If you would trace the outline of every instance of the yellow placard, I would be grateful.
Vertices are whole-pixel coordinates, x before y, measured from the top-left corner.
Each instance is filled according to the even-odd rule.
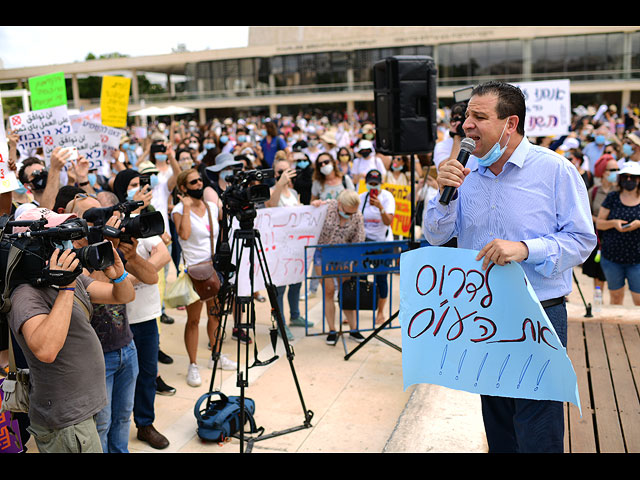
[[[118,128],[126,127],[127,112],[131,85],[131,78],[116,76],[104,76],[102,81],[101,98],[101,116],[103,125]]]
[[[394,196],[395,202],[395,211],[391,226],[393,234],[405,237],[410,237],[411,217],[411,187],[401,185],[386,183],[382,183],[381,188],[388,191]],[[360,180],[358,187],[358,193],[362,193],[367,192],[365,180]]]

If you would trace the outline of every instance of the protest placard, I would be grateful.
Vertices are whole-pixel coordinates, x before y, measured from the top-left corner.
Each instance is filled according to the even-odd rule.
[[[101,101],[100,106],[103,125],[119,128],[126,127],[127,113],[131,83],[131,78],[116,76],[104,76],[102,80],[101,97]]]
[[[82,119],[79,123],[74,126],[76,133],[99,134],[103,148],[103,157],[106,157],[119,150],[120,140],[126,134],[125,130],[107,126],[102,124],[90,121],[86,119]]]
[[[405,389],[413,384],[428,383],[485,395],[571,402],[581,409],[576,375],[567,353],[519,264],[514,262],[504,266],[492,264],[484,271],[481,261],[476,261],[477,251],[453,248],[428,246],[401,254],[400,264],[400,302],[399,317],[402,333],[402,358]]]
[[[77,148],[78,154],[85,157],[89,162],[89,170],[100,168],[102,166],[103,154],[103,148],[100,134],[96,133],[69,133],[71,134],[60,135],[44,136],[44,142],[43,153],[47,162],[49,163],[51,154],[56,147],[64,148],[73,147]]]
[[[64,73],[62,72],[56,73],[48,74],[29,78],[28,82],[29,86],[32,110],[40,110],[68,104]]]
[[[306,276],[305,265],[305,254],[307,265],[311,265],[314,249],[309,248],[305,250],[305,246],[316,244],[326,217],[327,205],[317,207],[309,206],[264,208],[258,209],[254,225],[255,229],[259,230],[266,261],[273,284],[277,286],[281,286],[303,282]],[[242,253],[242,261],[239,267],[237,278],[238,291],[239,295],[248,295],[249,291],[250,251],[246,247]],[[254,291],[258,291],[264,288],[265,283],[256,256],[254,267]],[[233,231],[238,228],[237,220],[234,219],[234,227],[230,236],[230,242],[233,237]]]
[[[561,136],[569,133],[571,121],[570,80],[559,80],[513,83],[522,90],[525,97],[526,109],[525,135],[531,137],[553,136],[557,135]]]
[[[19,424],[17,419],[12,419],[11,412],[0,412],[0,453],[19,453],[23,451],[22,443]],[[0,388],[0,404],[2,404],[4,394],[2,388]],[[0,386],[1,387],[4,378],[0,378]]]
[[[70,120],[74,131],[76,132],[79,125],[85,120],[93,123],[102,124],[101,112],[101,108],[96,108],[89,110],[78,112],[80,113],[70,115]]]
[[[9,167],[9,155],[8,144],[3,123],[0,123],[0,193],[12,191],[18,188],[19,186],[15,173]],[[1,101],[0,104],[0,118],[3,118],[3,111]]]
[[[391,226],[393,234],[409,238],[410,235],[411,219],[411,204],[410,199],[411,191],[411,187],[401,185],[386,183],[382,183],[381,188],[390,192],[394,196],[395,204],[395,211]],[[360,194],[367,191],[366,184],[363,179],[359,181],[357,189]]]
[[[54,135],[64,135],[73,133],[72,127],[68,113],[67,105],[40,110],[20,113],[9,117],[9,124],[12,132],[19,135],[17,147],[23,157],[29,156],[36,149],[44,146],[44,136],[50,137]]]

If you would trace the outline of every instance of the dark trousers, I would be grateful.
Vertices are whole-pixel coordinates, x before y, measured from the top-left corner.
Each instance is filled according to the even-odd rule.
[[[156,318],[151,320],[135,323],[130,325],[137,351],[138,358],[139,372],[136,381],[133,414],[135,426],[140,427],[151,425],[155,418],[155,413],[154,404],[156,393],[156,380],[158,368],[159,335]]]
[[[546,401],[500,397],[481,395],[482,414],[490,453],[564,453],[564,417],[563,402],[557,401]],[[567,334],[567,316],[565,303],[544,309],[547,315],[555,329],[563,346],[566,348]]]

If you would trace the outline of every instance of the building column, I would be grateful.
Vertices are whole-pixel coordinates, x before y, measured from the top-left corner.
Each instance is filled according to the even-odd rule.
[[[77,74],[72,74],[71,80],[72,90],[73,104],[76,109],[80,109],[80,103],[79,88],[78,83]]]
[[[167,78],[167,89],[172,97],[175,96],[175,85],[172,83],[171,78],[171,74],[169,73],[166,74]]]
[[[133,101],[133,103],[138,104],[139,102],[139,87],[137,75],[137,70],[133,69],[131,72],[132,77],[131,94]]]

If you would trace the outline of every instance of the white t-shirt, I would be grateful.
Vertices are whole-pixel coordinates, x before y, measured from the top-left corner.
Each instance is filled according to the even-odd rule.
[[[139,323],[160,317],[162,313],[162,306],[158,284],[146,284],[139,282],[134,285],[135,293],[135,300],[126,304],[127,314],[128,320],[130,324]],[[151,256],[152,249],[162,242],[160,235],[147,238],[138,238],[137,254],[146,260]]]
[[[377,207],[371,205],[367,196],[370,192],[363,192],[360,196],[360,208],[363,215],[366,238],[370,240],[379,241],[393,240],[393,235],[391,225],[386,225],[383,223],[380,211]],[[395,214],[395,200],[392,193],[386,190],[381,190],[377,196],[383,206],[386,214]]]
[[[360,157],[356,157],[353,162],[353,165],[351,169],[351,176],[360,175],[364,176],[371,170],[377,170],[384,176],[386,173],[386,169],[381,159],[373,152],[370,156],[365,159]]]
[[[190,211],[191,229],[191,234],[187,240],[178,237],[184,258],[185,263],[187,267],[191,265],[209,260],[212,256],[208,213],[205,211],[203,218],[199,216],[192,210]],[[217,205],[211,202],[207,202],[211,211],[213,223],[213,243],[215,248],[219,232],[218,213],[218,209]],[[176,213],[183,214],[183,203],[179,202],[173,209],[172,214]]]
[[[158,173],[158,184],[153,188],[152,193],[151,205],[153,206],[156,211],[160,211],[162,214],[165,226],[165,232],[169,233],[168,212],[168,201],[171,193],[168,187],[168,181],[173,174],[173,169],[169,169]]]

